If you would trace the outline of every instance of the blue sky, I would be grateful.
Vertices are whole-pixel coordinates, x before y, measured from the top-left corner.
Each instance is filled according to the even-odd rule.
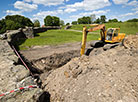
[[[123,21],[134,18],[138,18],[138,0],[2,0],[0,6],[0,19],[4,18],[6,15],[10,15],[19,14],[28,17],[33,21],[37,19],[41,22],[41,26],[43,23],[43,19],[48,15],[56,16],[60,17],[60,19],[65,21],[67,24],[67,22],[71,22],[76,20],[80,17],[86,16],[90,16],[91,14],[95,14],[97,19],[97,17],[100,17],[100,15],[106,15],[108,21],[108,19],[111,19],[116,18],[119,20]]]

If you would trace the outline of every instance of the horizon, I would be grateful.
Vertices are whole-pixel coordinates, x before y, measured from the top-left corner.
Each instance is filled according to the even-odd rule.
[[[107,18],[107,20],[116,18],[117,19],[123,21],[125,21],[129,19],[138,18],[138,0],[98,0],[94,1],[88,0],[15,0],[11,1],[7,0],[2,1],[0,8],[1,9],[0,18],[0,19],[4,18],[7,15],[16,15],[16,14],[24,16],[29,18],[33,21],[35,20],[39,20],[42,26],[44,23],[44,19],[47,15],[56,16],[60,18],[60,20],[64,20],[65,23],[70,23],[73,21],[77,21],[78,18],[85,16],[90,16],[91,14],[95,14],[97,19],[99,17],[104,14]]]

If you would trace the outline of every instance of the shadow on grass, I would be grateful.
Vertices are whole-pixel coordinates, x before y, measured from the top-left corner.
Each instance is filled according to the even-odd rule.
[[[15,44],[13,44],[17,50],[18,52],[20,50],[19,46],[23,44],[27,39],[28,38],[21,38],[17,41],[13,43]]]
[[[36,37],[41,36],[37,33],[34,33],[34,37]]]

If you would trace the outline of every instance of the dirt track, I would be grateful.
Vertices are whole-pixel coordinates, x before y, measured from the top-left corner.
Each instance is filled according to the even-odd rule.
[[[138,102],[138,62],[138,45],[137,47],[138,41],[138,36],[130,36],[124,41],[125,46],[119,46],[115,48],[105,51],[104,52],[102,48],[94,49],[93,49],[89,56],[75,57],[77,58],[72,57],[70,62],[60,67],[53,70],[48,74],[46,72],[40,75],[40,76],[44,90],[49,92],[51,96],[50,97],[51,102]],[[62,53],[70,51],[70,49],[78,50],[81,47],[76,45],[75,43],[73,48],[72,45],[69,47],[63,45],[63,49],[58,46],[58,48],[54,47],[50,53],[52,54],[52,51],[57,51],[57,48],[62,49],[61,51]],[[44,63],[48,63],[46,62],[46,58],[44,61],[41,60],[36,64],[41,66],[43,62]],[[63,54],[62,58],[66,59],[66,54]],[[45,71],[46,68],[41,69]],[[58,52],[60,51],[59,49]],[[55,66],[50,66],[53,67]]]

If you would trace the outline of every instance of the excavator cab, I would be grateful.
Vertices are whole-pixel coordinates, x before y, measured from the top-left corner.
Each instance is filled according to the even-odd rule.
[[[106,36],[106,40],[112,41],[113,33],[114,33],[114,29],[108,29],[107,32]]]
[[[107,31],[106,35],[105,42],[109,43],[113,43],[120,42],[124,39],[125,35],[125,34],[120,33],[120,28],[109,28]]]

